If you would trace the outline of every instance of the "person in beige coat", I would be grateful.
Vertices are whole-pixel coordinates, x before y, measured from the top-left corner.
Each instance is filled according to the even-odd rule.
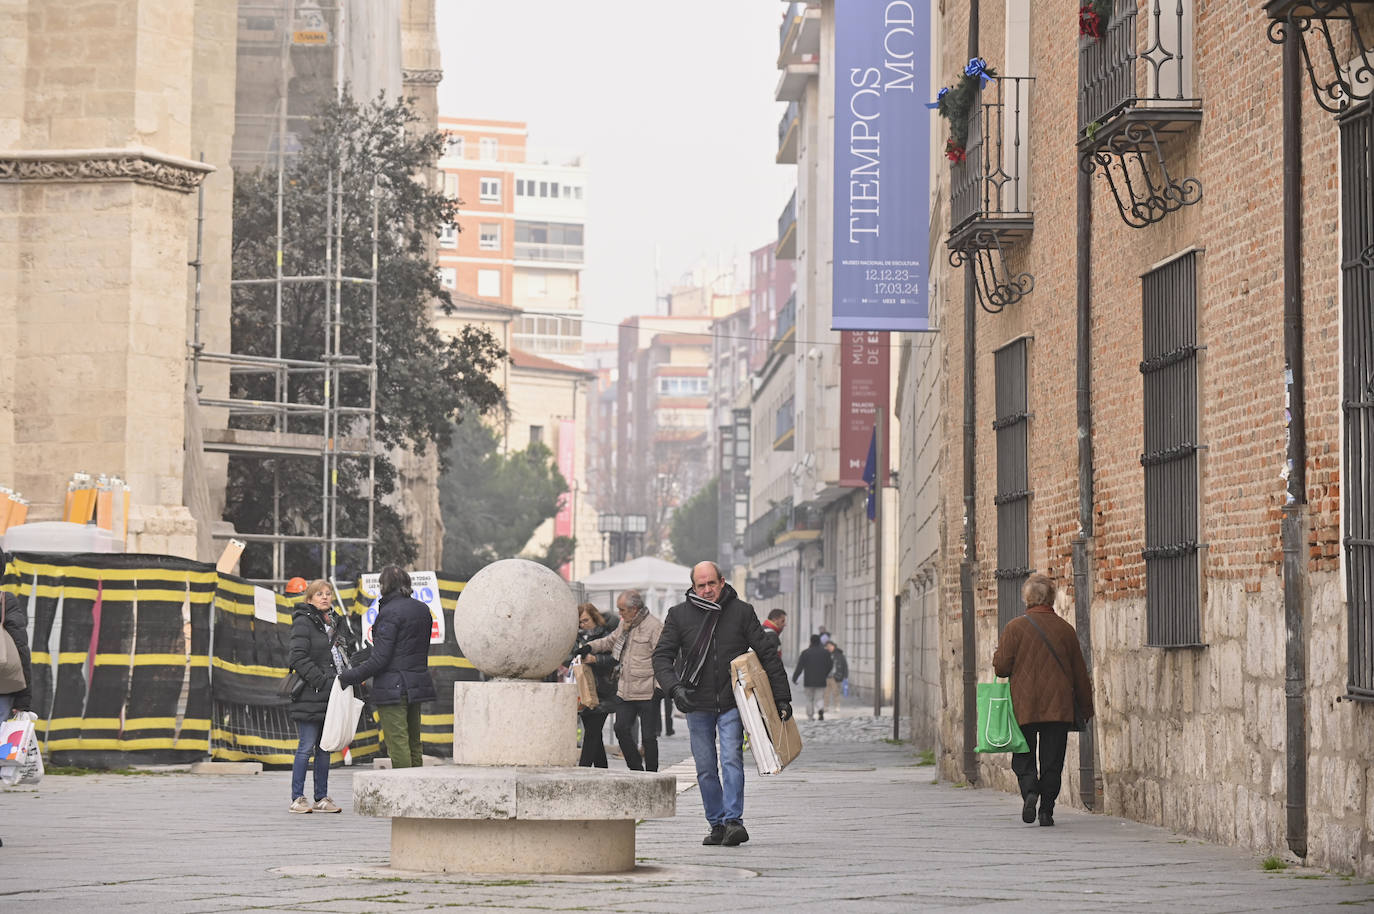
[[[618,667],[617,697],[619,701],[614,729],[628,769],[658,771],[658,758],[655,684],[652,657],[664,624],[647,611],[641,592],[634,590],[622,592],[616,603],[620,616],[620,625],[607,636],[588,642],[582,649],[584,662],[595,663],[597,654],[609,653]],[[633,731],[637,720],[643,747],[642,757]]]

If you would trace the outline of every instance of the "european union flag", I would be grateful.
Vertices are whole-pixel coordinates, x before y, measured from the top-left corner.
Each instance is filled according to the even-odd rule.
[[[866,508],[867,516],[870,521],[875,520],[875,515],[877,492],[877,460],[876,449],[877,445],[876,436],[877,429],[875,425],[862,476],[867,488]]]

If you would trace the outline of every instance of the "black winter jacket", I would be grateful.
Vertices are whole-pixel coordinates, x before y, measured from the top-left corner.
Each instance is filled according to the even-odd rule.
[[[428,670],[428,654],[433,621],[427,606],[404,593],[396,592],[382,597],[373,627],[373,646],[369,659],[338,676],[342,686],[356,685],[369,677],[373,679],[370,697],[371,702],[378,706],[429,701],[436,698],[437,694]]]
[[[14,595],[4,591],[0,596],[4,601],[4,628],[14,640],[21,662],[25,685],[21,691],[12,694],[13,711],[31,711],[31,697],[32,675],[29,640],[27,630],[27,612],[22,602]]]
[[[721,594],[721,615],[697,688],[688,690],[688,700],[693,710],[724,712],[735,707],[730,671],[730,662],[752,648],[757,654],[770,682],[775,702],[791,702],[791,694],[785,670],[775,646],[769,644],[752,605],[739,600],[733,588],[726,583]],[[655,678],[666,693],[671,693],[680,678],[674,664],[680,655],[691,651],[707,612],[685,601],[670,608],[653,656]]]
[[[798,659],[791,682],[796,682],[798,678],[804,675],[803,684],[805,688],[821,688],[825,686],[827,678],[833,667],[833,662],[830,654],[823,646],[814,645],[803,650]]]
[[[320,610],[302,600],[293,612],[290,645],[289,665],[306,684],[298,700],[289,702],[289,712],[292,719],[297,721],[322,720],[325,716],[333,681],[338,674]],[[351,646],[345,624],[336,618],[332,620],[335,625],[335,638],[347,658]]]

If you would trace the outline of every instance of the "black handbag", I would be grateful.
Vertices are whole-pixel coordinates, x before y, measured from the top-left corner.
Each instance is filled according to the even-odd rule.
[[[279,696],[293,702],[298,701],[303,693],[306,683],[295,670],[291,670],[279,681],[277,692]]]
[[[1070,729],[1075,732],[1083,732],[1087,727],[1087,720],[1080,706],[1073,677],[1066,667],[1044,631],[1028,613],[1025,617],[1035,628],[1050,651],[1056,663],[1069,680],[1071,691],[1073,695],[1074,719]]]

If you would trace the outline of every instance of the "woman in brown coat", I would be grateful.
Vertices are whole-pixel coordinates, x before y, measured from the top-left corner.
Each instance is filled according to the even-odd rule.
[[[1012,703],[1016,718],[1028,744],[1028,752],[1012,754],[1012,771],[1017,775],[1023,800],[1022,821],[1029,824],[1038,818],[1041,826],[1054,826],[1053,807],[1060,791],[1069,730],[1077,719],[1084,722],[1093,716],[1092,687],[1075,630],[1053,610],[1057,589],[1052,579],[1042,574],[1031,574],[1022,589],[1026,613],[1010,622],[1004,629],[992,662],[997,677],[1010,677]],[[1038,775],[1036,761],[1037,743],[1039,759]]]

